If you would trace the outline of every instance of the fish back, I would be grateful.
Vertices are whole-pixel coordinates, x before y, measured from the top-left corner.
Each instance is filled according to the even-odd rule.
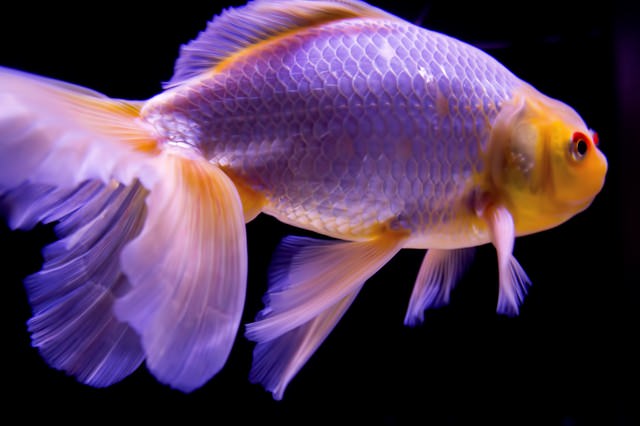
[[[224,62],[207,75],[165,93],[162,102],[151,102],[145,113],[174,141],[196,142],[211,161],[218,164],[234,178],[266,197],[264,211],[287,223],[346,239],[366,238],[382,224],[392,222],[419,234],[449,233],[458,218],[456,201],[468,191],[470,179],[484,168],[481,152],[486,145],[493,120],[519,80],[499,63],[480,50],[449,37],[398,20],[350,19],[299,30],[261,43]]]

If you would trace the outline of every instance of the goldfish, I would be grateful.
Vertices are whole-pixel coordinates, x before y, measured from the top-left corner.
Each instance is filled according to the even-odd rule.
[[[358,0],[256,0],[216,16],[196,39],[182,47],[173,75],[159,94],[145,101],[114,99],[80,86],[0,67],[0,209],[11,229],[29,229],[40,223],[53,223],[58,240],[43,249],[43,268],[23,282],[34,314],[27,324],[33,343],[48,364],[93,387],[105,387],[124,379],[144,363],[158,381],[187,393],[204,385],[224,367],[238,333],[244,307],[248,269],[246,224],[263,212],[289,225],[319,234],[315,237],[286,236],[273,255],[264,307],[243,332],[255,344],[250,378],[281,400],[287,386],[334,328],[367,281],[402,249],[426,249],[403,322],[412,327],[424,322],[424,311],[448,304],[451,292],[471,262],[475,247],[492,243],[498,256],[498,314],[517,315],[531,282],[513,254],[515,238],[556,227],[588,208],[604,185],[608,162],[598,146],[598,136],[571,107],[536,90],[486,53],[452,37],[425,29]]]

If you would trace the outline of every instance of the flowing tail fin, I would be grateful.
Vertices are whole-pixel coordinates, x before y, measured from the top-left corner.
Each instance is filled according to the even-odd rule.
[[[225,173],[192,151],[162,146],[153,128],[140,119],[141,102],[115,100],[83,88],[0,67],[0,210],[11,228],[29,229],[37,223],[54,223],[58,241],[45,248],[43,269],[24,281],[34,314],[28,325],[35,345],[49,364],[92,386],[107,386],[127,376],[145,360],[149,369],[160,381],[187,392],[204,384],[224,365],[236,335],[244,302],[246,279],[246,247],[243,209],[237,190]]]

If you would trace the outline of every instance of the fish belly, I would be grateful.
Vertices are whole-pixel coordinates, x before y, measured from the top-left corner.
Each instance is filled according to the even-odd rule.
[[[343,239],[364,239],[378,232],[383,225],[410,230],[414,246],[460,246],[468,236],[470,210],[465,202],[476,177],[484,170],[482,156],[495,116],[518,80],[497,62],[479,50],[451,38],[402,22],[353,20],[302,30],[249,49],[202,79],[173,89],[145,110],[145,115],[172,142],[194,145],[229,174],[266,198],[265,212],[286,223]]]

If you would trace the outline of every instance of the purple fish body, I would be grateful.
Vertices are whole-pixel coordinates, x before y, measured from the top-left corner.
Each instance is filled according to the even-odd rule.
[[[454,39],[401,21],[381,22],[351,20],[303,30],[283,40],[252,50],[216,73],[170,90],[144,108],[143,116],[158,126],[170,141],[198,141],[198,146],[213,163],[220,165],[269,198],[269,213],[288,223],[343,238],[366,237],[379,222],[393,221],[432,241],[422,247],[433,247],[437,235],[443,237],[445,246],[453,233],[442,227],[453,221],[460,210],[451,200],[462,199],[469,191],[470,178],[483,170],[483,160],[479,153],[486,147],[492,123],[502,104],[521,83],[510,71],[478,49]],[[176,113],[191,123],[175,125]]]
[[[123,379],[143,363],[159,381],[187,393],[203,385],[224,366],[240,326],[248,276],[246,223],[261,213],[331,238],[285,237],[273,257],[264,308],[245,329],[245,336],[256,343],[250,378],[281,399],[288,384],[344,315],[366,281],[403,248],[428,248],[415,282],[404,324],[421,324],[424,310],[448,304],[451,292],[471,261],[474,246],[491,242],[496,247],[499,273],[498,313],[516,315],[531,282],[512,254],[515,237],[555,227],[588,207],[603,185],[608,163],[597,147],[597,136],[573,109],[536,91],[482,51],[452,38],[416,26],[358,0],[255,0],[244,7],[224,11],[192,42],[183,47],[172,78],[163,92],[145,101],[114,100],[88,89],[0,67],[0,210],[12,229],[28,229],[39,223],[54,223],[59,241],[45,248],[43,269],[24,280],[34,317],[28,321],[33,344],[49,364],[92,386],[105,387]]]

